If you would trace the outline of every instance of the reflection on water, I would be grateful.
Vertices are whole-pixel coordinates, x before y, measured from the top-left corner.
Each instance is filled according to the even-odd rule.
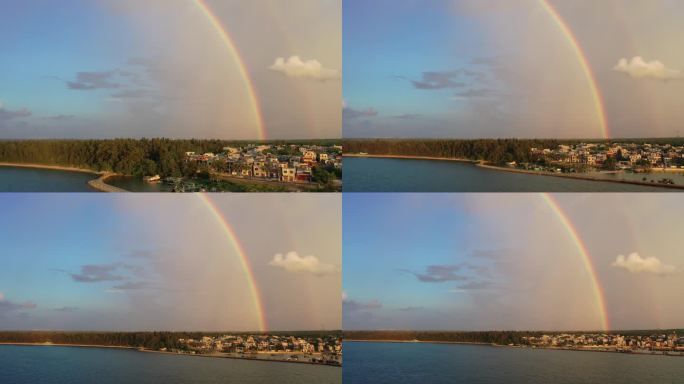
[[[89,181],[96,178],[96,175],[87,173],[55,170],[17,167],[10,167],[0,166],[0,192],[96,192],[88,184]]]
[[[345,384],[370,383],[384,384],[397,383],[413,384],[442,383],[448,384],[459,383],[492,384],[496,383],[525,384],[567,383],[608,384],[634,383],[638,384],[665,383],[681,383],[684,376],[684,358],[674,357],[612,353],[484,346],[411,343],[369,343],[345,342],[344,348],[345,354],[343,380]]]
[[[0,346],[0,359],[2,366],[0,380],[3,384],[26,383],[98,383],[102,384],[135,383],[153,384],[210,383],[234,383],[257,384],[276,383],[291,384],[299,383],[324,384],[341,384],[342,368],[317,365],[251,361],[231,359],[146,353],[131,350],[45,346]]]

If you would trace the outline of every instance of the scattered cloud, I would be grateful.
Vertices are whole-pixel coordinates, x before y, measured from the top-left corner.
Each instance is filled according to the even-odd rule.
[[[492,287],[492,283],[487,281],[472,281],[459,285],[457,288],[460,290],[477,290],[488,289]]]
[[[72,120],[76,118],[76,116],[74,115],[69,115],[59,114],[61,115],[46,116],[45,119],[56,121],[63,121]]]
[[[668,68],[659,60],[645,61],[641,56],[636,56],[629,60],[625,58],[620,59],[617,65],[613,69],[618,72],[624,73],[634,78],[640,78],[662,80],[682,79],[684,77],[681,71]]]
[[[94,72],[80,72],[76,74],[76,81],[67,81],[65,82],[68,88],[74,90],[87,90],[110,89],[120,88],[121,84],[114,81],[115,77],[118,72],[117,70],[110,70],[112,71]]]
[[[480,265],[467,264],[467,268],[481,276],[489,275],[490,272],[489,267]]]
[[[376,117],[378,115],[378,111],[374,108],[370,107],[366,109],[357,110],[347,106],[343,108],[343,119],[347,120],[351,119]]]
[[[73,281],[83,283],[91,283],[111,281],[121,281],[127,279],[121,272],[127,271],[132,273],[139,274],[143,273],[143,268],[139,266],[125,264],[123,263],[115,263],[113,264],[89,265],[82,265],[79,273],[74,273],[61,269],[53,269],[56,271],[64,273],[70,276]]]
[[[293,251],[286,254],[276,254],[269,264],[271,266],[283,269],[289,272],[298,272],[311,273],[317,275],[322,275],[331,274],[336,272],[340,269],[332,264],[328,264],[320,261],[317,257],[310,255],[301,257],[297,252]]]
[[[382,304],[377,300],[373,300],[365,302],[356,301],[348,298],[343,301],[343,313],[348,312],[358,311],[365,310],[374,310],[382,308]]]
[[[153,96],[155,95],[151,90],[143,89],[125,89],[127,90],[122,90],[112,94],[111,97],[119,99],[142,98]]]
[[[424,90],[435,90],[457,88],[461,88],[468,85],[464,83],[456,80],[462,72],[461,70],[455,70],[453,71],[433,71],[423,72],[421,80],[412,80],[413,88]]]
[[[424,307],[420,306],[407,306],[405,307],[397,308],[398,311],[407,312],[419,311],[424,309]]]
[[[497,92],[491,89],[481,88],[479,89],[471,89],[456,93],[454,96],[454,99],[461,99],[482,98],[490,98],[496,96]]]
[[[339,70],[325,68],[319,61],[314,59],[303,61],[300,57],[295,55],[286,59],[282,57],[277,58],[274,64],[269,68],[272,70],[283,74],[288,77],[312,80],[324,82],[324,81],[337,80],[341,79],[341,74]]]
[[[613,263],[612,266],[617,268],[621,268],[633,273],[649,273],[659,275],[668,275],[678,272],[678,268],[674,266],[665,264],[655,257],[642,257],[637,253],[631,253],[629,256],[619,255]]]
[[[6,313],[14,311],[27,310],[35,309],[37,306],[33,301],[27,301],[22,303],[18,303],[8,300],[3,293],[0,293],[0,314]]]
[[[421,118],[423,116],[420,114],[415,114],[407,113],[409,114],[404,114],[393,116],[393,117],[397,119],[408,120],[413,120]]]
[[[466,277],[456,273],[461,270],[463,266],[461,265],[428,265],[424,273],[419,273],[405,269],[400,269],[400,271],[409,273],[415,276],[420,282],[435,283],[454,281],[462,281],[466,279]]]
[[[22,108],[18,110],[9,110],[5,108],[3,103],[0,101],[0,127],[5,123],[17,119],[30,117],[32,116],[32,112],[26,108]]]
[[[61,312],[70,313],[76,312],[80,309],[77,307],[72,307],[67,306],[63,307],[53,308],[53,311],[57,312]]]
[[[117,290],[136,290],[145,289],[149,287],[149,284],[146,282],[129,282],[125,283],[113,286],[112,289]]]

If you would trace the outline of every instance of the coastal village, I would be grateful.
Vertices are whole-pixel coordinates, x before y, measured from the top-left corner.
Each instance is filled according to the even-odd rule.
[[[185,152],[185,161],[195,163],[199,166],[208,168],[219,176],[230,178],[267,181],[296,184],[323,183],[331,182],[341,185],[341,178],[335,175],[341,175],[342,167],[342,146],[338,145],[325,146],[317,145],[300,145],[292,144],[270,145],[247,144],[240,147],[224,147],[220,153],[205,153]]]
[[[573,334],[567,333],[552,335],[543,335],[539,337],[523,337],[523,344],[520,346],[526,346],[536,348],[550,348],[615,352],[657,354],[677,355],[684,356],[684,336],[680,336],[675,332],[668,334],[637,335],[603,334]]]
[[[631,143],[613,143],[609,144],[589,143],[580,143],[571,145],[560,145],[556,148],[531,148],[530,153],[539,160],[531,164],[517,164],[513,162],[507,164],[511,166],[538,171],[547,171],[559,173],[569,173],[595,169],[614,170],[622,170],[638,172],[646,172],[654,169],[673,170],[684,170],[684,147],[669,144]]]
[[[180,348],[171,350],[164,348],[161,352],[183,353],[195,355],[207,355],[250,359],[283,361],[331,365],[338,366],[342,364],[342,343],[340,337],[333,335],[322,337],[305,337],[270,335],[228,335],[218,336],[204,336],[200,339],[179,339]]]

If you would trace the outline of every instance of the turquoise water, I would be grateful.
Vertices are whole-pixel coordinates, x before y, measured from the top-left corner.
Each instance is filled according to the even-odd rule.
[[[156,383],[164,384],[197,383],[240,383],[251,384],[272,383],[293,384],[297,383],[326,384],[340,384],[342,379],[342,369],[335,367],[301,364],[251,361],[230,359],[144,353],[132,350],[43,346],[0,346],[0,383],[9,384],[96,383],[100,384],[139,383],[147,384]]]
[[[372,158],[357,158],[349,157],[344,159],[344,174],[343,185],[344,191],[353,192],[671,192],[675,190],[651,186],[645,186],[596,181],[576,180],[565,178],[507,172],[481,168],[467,163],[448,161]]]
[[[96,192],[87,183],[98,176],[88,173],[26,168],[0,166],[0,192]]]
[[[613,353],[528,349],[502,347],[413,343],[369,343],[345,342],[344,353],[343,382],[347,384],[368,383],[382,384],[386,383],[453,384],[457,383],[480,384],[506,383],[511,384],[545,384],[549,383],[564,384],[574,383],[597,384],[621,384],[625,383],[644,384],[684,383],[684,357],[633,355]]]

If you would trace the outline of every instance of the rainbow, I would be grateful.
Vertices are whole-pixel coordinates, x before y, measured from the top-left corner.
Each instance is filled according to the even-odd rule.
[[[602,132],[603,138],[607,139],[610,138],[610,134],[604,100],[599,88],[597,81],[589,63],[587,56],[576,37],[560,14],[548,0],[538,0],[545,11],[550,15],[561,31],[574,51],[579,61],[581,68],[584,73],[590,89]]]
[[[609,317],[606,305],[604,292],[599,280],[590,255],[586,246],[579,235],[577,230],[558,202],[548,193],[542,193],[541,196],[558,218],[563,227],[564,227],[572,240],[581,256],[584,267],[590,277],[595,299],[596,307],[601,319],[603,330],[610,331],[610,326]]]
[[[206,193],[197,193],[201,201],[208,209],[219,224],[229,241],[231,245],[238,254],[242,268],[245,274],[248,284],[249,291],[258,319],[260,332],[264,332],[268,330],[265,313],[262,301],[261,294],[259,289],[246,253],[238,240],[234,230],[227,219]]]
[[[205,0],[192,0],[194,4],[198,7],[203,14],[209,21],[214,29],[218,32],[219,36],[227,48],[231,56],[237,64],[238,68],[245,92],[248,96],[258,132],[258,137],[261,141],[266,139],[265,125],[260,103],[258,98],[256,89],[247,69],[243,59],[238,50],[233,40],[227,30],[222,24],[216,15],[212,12],[211,8],[207,5]]]

